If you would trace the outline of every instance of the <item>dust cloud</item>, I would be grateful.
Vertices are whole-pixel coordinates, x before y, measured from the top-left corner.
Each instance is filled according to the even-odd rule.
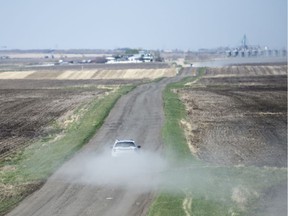
[[[175,194],[193,190],[195,192],[200,195],[204,194],[208,191],[215,190],[214,179],[223,178],[223,174],[226,175],[227,173],[217,169],[215,166],[207,166],[207,164],[178,159],[177,163],[169,161],[162,155],[152,152],[141,150],[141,153],[137,154],[118,157],[112,157],[110,151],[106,151],[100,154],[92,153],[86,153],[82,154],[62,168],[60,172],[60,177],[62,181],[66,181],[70,183],[99,186],[106,186],[110,187],[141,190],[145,192],[160,190]],[[231,181],[227,182],[221,180],[222,189],[219,184],[217,190],[220,189],[222,193],[228,189]]]
[[[138,154],[118,157],[112,157],[110,151],[105,151],[104,153],[98,154],[89,153],[83,154],[61,169],[60,175],[62,180],[80,184],[100,186],[118,187],[131,189],[136,188],[140,188],[146,191],[155,190],[163,181],[161,173],[165,172],[168,168],[168,162],[161,156],[151,152],[142,152]]]
[[[271,168],[263,168],[239,166],[218,166],[196,161],[178,160],[178,162],[168,160],[162,155],[153,152],[143,151],[139,154],[116,158],[112,157],[110,150],[100,154],[92,153],[83,153],[68,163],[59,170],[57,177],[66,182],[74,184],[79,184],[122,189],[135,190],[143,192],[160,191],[174,195],[183,194],[187,197],[199,198],[204,197],[208,199],[224,202],[232,202],[237,204],[241,208],[249,204],[250,200],[258,200],[263,190],[267,189],[273,185],[277,185],[286,179],[286,170]]]

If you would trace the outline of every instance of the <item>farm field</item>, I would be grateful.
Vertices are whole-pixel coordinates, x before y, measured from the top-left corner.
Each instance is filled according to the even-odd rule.
[[[46,128],[48,124],[70,113],[82,104],[86,104],[109,93],[113,88],[117,88],[121,85],[134,84],[138,84],[152,79],[175,74],[175,70],[162,64],[156,65],[146,64],[145,66],[138,64],[130,66],[126,65],[104,65],[91,67],[87,70],[79,70],[78,66],[66,67],[57,67],[49,70],[49,68],[38,68],[38,70],[29,71],[5,71],[0,73],[0,116],[1,120],[0,125],[0,158],[31,140],[53,132]]]
[[[81,106],[105,96],[115,88],[118,88],[118,86],[127,84],[127,82],[121,82],[116,80],[108,82],[90,81],[91,80],[82,81],[76,80],[72,81],[42,80],[38,81],[24,80],[0,80],[0,116],[1,120],[0,125],[0,157],[2,158],[8,154],[26,145],[30,142],[55,132],[52,126],[59,119],[64,121],[60,124],[65,124],[65,122],[74,111]],[[138,81],[134,81],[136,84]]]
[[[17,61],[15,62],[9,60],[7,63],[0,62],[0,79],[41,79],[48,80],[46,79],[59,80],[71,80],[80,79],[82,80],[87,79],[91,80],[102,79],[127,79],[131,80],[138,79],[153,79],[158,78],[163,76],[168,77],[174,76],[176,72],[174,68],[169,67],[169,65],[164,63],[148,63],[142,64],[138,63],[130,64],[95,64],[69,65],[55,65],[51,66],[28,65],[27,60],[22,63]]]
[[[1,195],[1,215],[31,192],[38,189],[49,175],[78,149],[89,140],[107,113],[120,95],[138,85],[149,82],[153,79],[153,73],[158,77],[164,75],[171,76],[172,69],[160,66],[161,70],[159,75],[159,65],[154,67],[149,65],[138,67],[127,78],[127,71],[134,70],[135,65],[130,67],[123,65],[116,67],[112,65],[106,69],[104,64],[100,69],[102,74],[108,74],[109,76],[92,78],[84,71],[77,71],[77,67],[70,69],[58,67],[62,70],[47,70],[42,68],[33,72],[33,76],[25,77],[28,71],[22,70],[11,72],[9,77],[4,77],[5,72],[1,72],[0,87],[0,141],[1,181],[0,185]],[[57,79],[58,74],[62,74],[61,78]],[[30,164],[27,169],[22,166],[27,167],[27,163]],[[141,74],[146,74],[144,79]],[[152,78],[146,75],[150,73]],[[93,118],[87,117],[93,114]],[[58,151],[58,155],[52,152]],[[32,168],[32,173],[28,174]],[[36,170],[41,168],[40,172]]]
[[[79,70],[55,71],[49,71],[41,72],[32,70],[28,71],[19,72],[15,71],[4,72],[0,73],[0,79],[27,79],[31,80],[38,79],[42,79],[65,80],[76,80],[74,79],[81,80],[92,79],[96,80],[103,79],[122,79],[126,80],[141,79],[154,79],[166,76],[170,77],[175,75],[175,69],[138,69],[116,70],[104,70]]]
[[[182,100],[186,105],[190,123],[189,140],[191,150],[202,160],[213,163],[225,165],[246,165],[280,167],[287,167],[287,81],[286,66],[237,66],[220,69],[208,69],[202,79],[195,84],[191,84],[191,88],[184,89],[179,92]]]
[[[7,71],[16,78],[9,80],[7,74],[0,79],[1,118],[5,119],[1,124],[1,188],[2,194],[1,201],[9,199],[13,206],[29,194],[35,191],[7,215],[49,215],[150,215],[210,215],[208,214],[237,216],[248,215],[286,215],[287,209],[287,171],[287,65],[263,65],[233,66],[218,68],[206,68],[197,76],[197,68],[184,68],[176,75],[175,69],[167,67],[131,68],[136,71],[127,75],[128,65],[107,69],[90,69],[82,74],[75,69],[69,70],[62,68],[59,72],[40,70],[17,78],[19,71]],[[137,163],[132,162],[129,172],[119,172],[122,168],[109,161],[104,154],[111,143],[118,137],[135,139],[145,152]],[[98,111],[106,110],[106,98],[122,95],[109,114],[95,135],[91,132],[88,139],[80,138],[83,145],[73,148],[73,157],[62,157],[57,153],[63,151],[88,128],[93,128],[96,123],[89,121],[95,119]],[[165,161],[162,156],[172,149],[177,157],[177,166],[166,154]],[[107,71],[110,77],[96,77],[97,71]],[[181,114],[175,124],[170,125],[170,118],[177,116],[178,110]],[[130,177],[139,179],[132,185],[128,184]],[[173,99],[177,102],[175,107],[166,104]],[[175,133],[179,128],[184,138],[179,138]],[[167,77],[156,82],[149,82],[162,76]],[[49,166],[57,168],[57,172],[47,170]],[[171,90],[173,95],[167,97],[166,92]],[[143,71],[146,76],[137,76]],[[167,114],[166,109],[172,109],[171,113]],[[159,189],[165,192],[158,195]],[[18,195],[18,201],[12,199]],[[172,83],[176,84],[166,89]],[[52,161],[58,161],[62,166]]]
[[[287,209],[287,79],[287,65],[251,65],[247,66],[234,66],[219,68],[208,68],[198,80],[187,81],[178,85],[170,86],[172,93],[178,95],[184,106],[184,111],[179,112],[178,122],[183,130],[189,148],[179,144],[182,136],[176,134],[177,123],[173,126],[169,126],[171,122],[166,123],[164,136],[169,144],[167,148],[176,151],[179,158],[186,158],[190,162],[174,172],[182,178],[177,180],[178,195],[165,192],[158,197],[153,205],[149,215],[207,215],[211,214],[218,215],[287,215]],[[174,97],[167,93],[165,101],[172,105],[170,101]],[[178,145],[171,143],[171,139],[178,140]],[[167,116],[172,115],[167,107]],[[169,174],[167,179],[176,178]],[[193,154],[192,159],[186,155]]]

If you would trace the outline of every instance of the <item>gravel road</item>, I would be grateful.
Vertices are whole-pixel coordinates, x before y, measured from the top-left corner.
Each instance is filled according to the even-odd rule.
[[[164,79],[159,82],[140,85],[134,90],[119,100],[107,118],[104,124],[98,132],[84,148],[50,177],[43,187],[20,203],[8,216],[20,215],[25,216],[49,216],[53,215],[70,216],[99,215],[103,216],[120,215],[146,215],[150,204],[153,198],[153,191],[144,190],[136,187],[131,188],[127,187],[119,187],[104,183],[100,185],[78,183],[76,179],[82,176],[74,176],[74,181],[68,181],[63,179],[63,175],[68,167],[74,166],[80,160],[88,154],[102,152],[112,144],[116,138],[124,139],[129,138],[133,139],[142,146],[142,150],[147,151],[161,153],[162,148],[161,129],[164,120],[162,100],[162,91],[167,84],[181,79],[180,75],[179,77],[169,78]],[[140,181],[137,178],[130,181]]]

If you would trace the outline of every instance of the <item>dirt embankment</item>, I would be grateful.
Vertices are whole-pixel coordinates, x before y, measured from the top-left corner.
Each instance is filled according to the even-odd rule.
[[[198,82],[179,92],[186,106],[189,117],[188,121],[182,122],[186,129],[186,135],[188,139],[191,151],[203,160],[213,163],[227,165],[246,165],[286,167],[287,161],[287,66],[281,66],[237,66],[218,69],[208,69],[206,75]]]

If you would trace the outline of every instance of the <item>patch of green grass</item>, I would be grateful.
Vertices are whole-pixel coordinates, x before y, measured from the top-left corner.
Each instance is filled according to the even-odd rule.
[[[173,195],[165,193],[163,193],[158,196],[157,201],[154,202],[151,207],[149,213],[149,215],[158,216],[180,216],[185,215],[183,208],[179,208],[179,206],[182,206],[183,199],[185,198],[185,195]]]
[[[52,123],[53,133],[35,142],[25,149],[0,162],[0,190],[8,193],[8,197],[4,192],[0,197],[0,215],[2,215],[10,209],[27,195],[31,187],[25,189],[25,185],[33,184],[39,186],[39,182],[45,182],[48,177],[61,165],[86,143],[90,140],[97,130],[103,123],[105,119],[116,102],[121,96],[132,90],[136,86],[124,86],[101,99],[97,99],[82,107],[76,110],[74,114],[79,117],[77,121],[73,121],[69,126],[62,131],[57,123]],[[57,132],[61,132],[60,136]]]
[[[192,201],[191,210],[193,216],[209,216],[213,215],[231,216],[231,213],[229,213],[229,206],[226,205],[218,201],[212,200],[207,200],[203,197],[201,198],[195,199]],[[234,215],[240,215],[235,213],[237,212],[234,212]]]

